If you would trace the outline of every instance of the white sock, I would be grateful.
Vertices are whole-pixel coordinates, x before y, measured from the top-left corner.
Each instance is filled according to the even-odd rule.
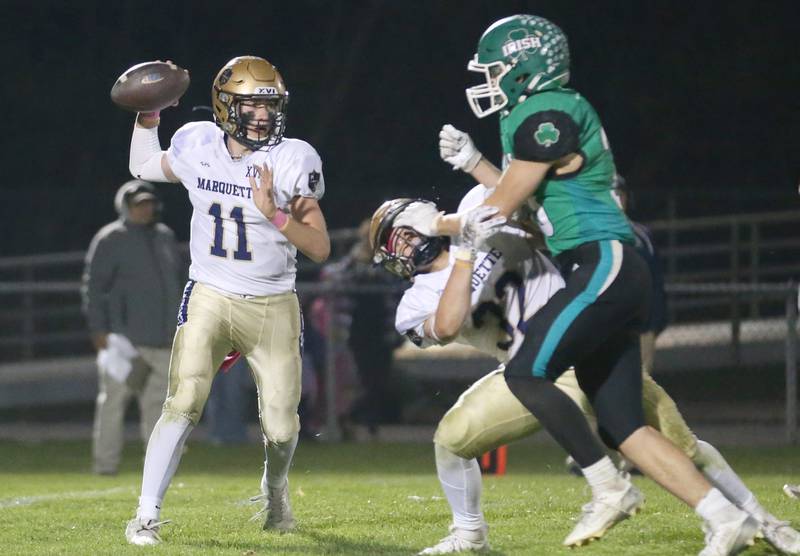
[[[750,490],[746,486],[715,447],[704,441],[698,439],[696,452],[693,462],[712,484],[723,493],[725,497],[737,506],[761,521],[767,513]]]
[[[594,496],[598,496],[609,491],[616,491],[625,487],[627,483],[620,475],[612,460],[608,456],[604,456],[601,460],[589,466],[582,468],[582,472],[592,490]]]
[[[171,414],[162,414],[155,426],[148,442],[145,459],[142,482],[142,487],[137,514],[138,518],[158,520],[160,516],[161,502],[177,469],[182,453],[184,442],[194,427],[190,420],[182,416]]]
[[[281,443],[270,442],[265,439],[265,456],[264,471],[261,482],[261,491],[266,494],[268,488],[280,488],[285,485],[295,449],[298,442],[298,435],[294,435],[289,441]]]
[[[460,529],[472,531],[479,529],[484,526],[485,520],[480,508],[480,501],[482,486],[480,469],[476,459],[467,460],[456,455],[435,443],[435,453],[438,478],[452,511],[454,525]]]
[[[695,508],[695,512],[704,520],[710,524],[713,528],[715,524],[723,522],[731,521],[741,515],[741,510],[735,507],[717,488],[711,488],[708,493],[704,496]]]

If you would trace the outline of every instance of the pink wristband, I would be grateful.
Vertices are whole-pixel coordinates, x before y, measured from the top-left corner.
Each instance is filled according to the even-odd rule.
[[[268,220],[280,231],[283,231],[287,224],[289,219],[286,213],[280,210],[277,210],[274,216]]]

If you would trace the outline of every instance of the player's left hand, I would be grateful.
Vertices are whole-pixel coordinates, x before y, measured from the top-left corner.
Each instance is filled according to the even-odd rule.
[[[259,175],[259,179],[258,184],[253,176],[249,176],[250,185],[252,192],[252,198],[256,206],[266,218],[271,220],[276,214],[278,208],[275,202],[273,182],[273,175],[265,162],[263,166],[256,165]]]
[[[459,169],[467,173],[472,172],[481,160],[482,154],[475,146],[474,142],[468,134],[456,128],[450,124],[446,124],[442,128],[439,134],[440,142],[439,140],[440,157],[446,162],[452,165],[454,170]]]
[[[461,218],[460,237],[461,235],[460,245],[469,247],[473,249],[479,249],[485,242],[488,239],[497,233],[506,223],[506,217],[497,215],[499,208],[488,205],[480,205],[464,213]]]

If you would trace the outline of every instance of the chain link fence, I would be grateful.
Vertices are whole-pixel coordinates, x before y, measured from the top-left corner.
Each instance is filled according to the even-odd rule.
[[[735,427],[772,427],[787,442],[797,442],[797,286],[794,282],[700,283],[671,283],[667,285],[669,324],[657,339],[654,376],[676,400],[690,424]],[[496,366],[494,361],[460,345],[421,351],[392,332],[392,311],[404,286],[351,275],[344,271],[335,279],[298,282],[298,292],[306,311],[306,326],[326,340],[317,354],[317,425],[326,439],[340,439],[349,413],[369,392],[380,392],[377,405],[397,405],[389,421],[409,424],[434,423],[467,385]],[[16,409],[51,404],[90,404],[97,390],[94,357],[80,310],[79,283],[83,252],[0,260],[0,408],[9,420]],[[373,327],[360,332],[391,351],[380,369],[356,369],[361,348],[354,348],[352,333],[354,307],[382,307],[386,309]]]

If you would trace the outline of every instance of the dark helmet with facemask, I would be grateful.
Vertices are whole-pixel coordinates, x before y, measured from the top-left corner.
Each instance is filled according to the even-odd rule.
[[[427,236],[408,226],[394,226],[395,219],[414,203],[427,203],[435,207],[434,203],[422,199],[400,198],[384,202],[374,213],[370,222],[369,239],[373,255],[373,262],[381,266],[391,273],[408,280],[425,267],[431,264],[442,251],[449,246],[449,237]]]

